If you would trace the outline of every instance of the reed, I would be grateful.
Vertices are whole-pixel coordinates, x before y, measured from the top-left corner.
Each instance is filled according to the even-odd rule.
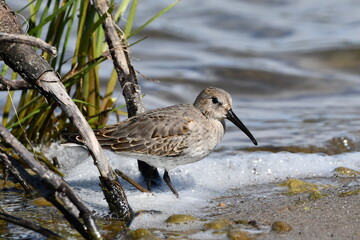
[[[49,61],[54,70],[60,73],[64,84],[69,94],[87,119],[92,128],[98,128],[106,125],[110,113],[118,115],[125,113],[120,109],[124,106],[116,106],[114,95],[117,86],[117,75],[113,68],[110,75],[104,79],[100,74],[106,63],[106,69],[113,66],[109,59],[108,48],[101,25],[104,19],[98,15],[90,0],[34,0],[18,12],[20,14],[23,9],[29,9],[31,16],[27,19],[29,28],[27,34],[41,38],[58,49],[59,55],[53,58],[45,52],[42,53],[43,57]],[[2,123],[7,128],[26,145],[33,144],[39,146],[45,146],[58,139],[61,132],[74,130],[64,114],[58,109],[53,101],[48,102],[34,89],[22,90],[17,102],[13,101],[13,92],[8,92],[6,103],[3,108]],[[123,31],[119,29],[119,33],[123,39],[127,39],[131,46],[130,38],[177,4],[180,1],[176,1],[167,7],[161,10],[139,27],[134,28],[134,21],[139,0],[124,0],[118,5],[112,0],[110,14],[114,15],[116,20],[122,27]],[[0,73],[3,77],[10,69],[5,65]],[[12,79],[16,79],[17,75],[13,72]],[[12,105],[16,106],[16,111],[13,110]],[[106,87],[102,89],[101,85]]]

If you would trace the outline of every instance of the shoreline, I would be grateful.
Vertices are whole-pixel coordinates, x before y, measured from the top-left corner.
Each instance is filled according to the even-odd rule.
[[[229,220],[236,221],[243,219],[250,222],[255,222],[261,233],[251,234],[255,239],[260,240],[290,239],[294,240],[299,239],[315,239],[319,240],[334,239],[360,239],[360,187],[356,183],[352,185],[354,179],[353,177],[348,186],[334,186],[321,190],[321,196],[314,199],[311,198],[311,193],[307,192],[294,195],[284,194],[284,188],[280,189],[276,183],[253,186],[248,189],[245,194],[219,198],[213,201],[216,204],[226,206],[216,208],[216,215]],[[278,233],[271,230],[271,225],[276,221],[280,221],[288,223],[292,228],[290,232]],[[347,182],[346,178],[339,180]],[[264,194],[257,194],[262,191]],[[308,178],[304,180],[308,182]]]

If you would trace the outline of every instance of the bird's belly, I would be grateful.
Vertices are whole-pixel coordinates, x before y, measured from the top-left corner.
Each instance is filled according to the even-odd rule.
[[[170,170],[180,165],[183,165],[196,162],[202,159],[208,155],[211,151],[207,150],[203,148],[192,148],[192,151],[188,151],[182,155],[178,156],[157,156],[144,154],[128,153],[118,153],[119,155],[129,157],[143,161],[154,167],[163,168],[169,171]]]
[[[167,157],[162,157],[148,156],[144,161],[151,165],[156,167],[163,168],[169,171],[170,170],[180,165],[183,165],[191,163],[196,162],[202,159],[204,157],[195,157],[187,156]]]

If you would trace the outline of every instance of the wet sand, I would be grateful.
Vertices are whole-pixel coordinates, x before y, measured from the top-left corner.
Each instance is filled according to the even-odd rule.
[[[237,220],[255,221],[262,233],[251,235],[257,239],[261,240],[284,239],[316,239],[320,240],[331,239],[360,239],[360,201],[359,186],[355,184],[354,186],[339,186],[321,190],[324,197],[312,199],[309,193],[303,193],[296,195],[284,195],[283,187],[281,189],[275,184],[268,184],[265,186],[255,186],[247,189],[246,193],[239,196],[227,197],[217,199],[214,203],[217,204],[223,203],[225,207],[217,207],[216,213],[228,219]],[[271,230],[271,225],[276,221],[282,221],[291,225],[292,229],[290,232],[278,233]],[[352,192],[352,194],[343,196],[345,192]]]

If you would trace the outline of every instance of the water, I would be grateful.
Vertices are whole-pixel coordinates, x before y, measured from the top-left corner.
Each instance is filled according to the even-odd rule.
[[[340,3],[336,1],[230,1],[207,1],[204,7],[196,8],[191,1],[182,1],[176,7],[149,26],[139,37],[150,36],[146,40],[132,47],[135,68],[149,78],[159,79],[160,83],[141,81],[147,108],[153,108],[183,102],[191,102],[202,88],[211,85],[223,88],[230,92],[234,99],[234,110],[258,138],[260,145],[314,145],[321,146],[331,138],[345,136],[357,141],[359,129],[359,77],[358,62],[360,37],[359,16],[349,8],[356,8],[360,3],[356,1],[347,1]],[[150,14],[169,3],[160,0],[152,2],[151,6],[145,5],[140,6],[138,24],[144,22]],[[241,147],[249,141],[234,132],[235,128],[230,128],[230,133],[225,139],[223,147]]]
[[[308,177],[331,177],[336,167],[343,166],[360,170],[360,156],[358,152],[360,127],[360,94],[359,82],[360,30],[359,1],[353,0],[292,1],[286,0],[262,0],[250,1],[228,0],[223,1],[209,0],[194,5],[193,1],[183,0],[173,9],[152,24],[131,42],[145,36],[149,37],[131,48],[134,68],[147,78],[159,80],[159,82],[149,81],[139,75],[145,102],[148,109],[186,102],[192,102],[200,90],[209,85],[223,88],[233,95],[234,111],[257,138],[260,147],[277,147],[280,152],[245,151],[253,144],[237,128],[228,123],[228,132],[214,154],[197,163],[179,167],[169,173],[181,197],[177,200],[164,184],[154,190],[155,194],[144,194],[125,184],[130,203],[134,210],[159,210],[164,213],[156,217],[145,214],[136,219],[131,228],[166,227],[162,222],[172,213],[191,213],[199,217],[203,216],[203,208],[209,205],[213,198],[230,194],[240,194],[247,186],[283,180],[289,177],[301,178]],[[79,153],[77,148],[66,149],[54,144],[49,155],[64,155],[62,160],[65,164],[66,180],[77,189],[80,195],[91,208],[101,215],[107,212],[106,204],[97,185],[97,172],[85,152]],[[171,2],[160,0],[140,2],[136,25],[140,25]],[[107,152],[113,166],[120,169],[141,183],[135,160],[120,160],[116,155]],[[331,156],[321,153],[315,149],[339,153]],[[104,78],[108,71],[104,69]]]

